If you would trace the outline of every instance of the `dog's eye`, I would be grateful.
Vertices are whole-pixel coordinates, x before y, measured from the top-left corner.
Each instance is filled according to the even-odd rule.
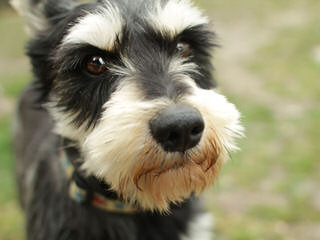
[[[183,57],[187,57],[189,56],[191,52],[190,45],[188,43],[180,41],[180,42],[177,43],[176,48],[176,52],[182,56]]]
[[[87,62],[87,70],[89,73],[97,75],[102,73],[106,71],[106,64],[104,58],[100,56],[93,56],[89,58]]]

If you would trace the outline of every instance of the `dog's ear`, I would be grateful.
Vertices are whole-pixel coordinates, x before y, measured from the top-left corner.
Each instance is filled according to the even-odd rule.
[[[71,9],[78,3],[72,1],[64,0],[10,0],[10,3],[13,7],[20,15],[24,17],[27,24],[27,31],[32,35],[36,34],[36,33],[45,29],[50,25],[50,19]]]

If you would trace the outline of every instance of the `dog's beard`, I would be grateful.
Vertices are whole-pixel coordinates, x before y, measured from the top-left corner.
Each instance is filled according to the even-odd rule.
[[[188,151],[184,153],[169,153],[162,151],[162,149],[156,145],[147,145],[138,158],[139,159],[137,163],[136,167],[133,171],[133,176],[134,182],[137,188],[141,190],[146,189],[146,185],[155,182],[156,180],[164,175],[167,175],[172,173],[176,174],[183,171],[187,168],[190,170],[194,167],[198,167],[204,173],[208,172],[213,166],[216,162],[220,153],[221,145],[216,143],[215,139],[210,139],[212,140],[208,140],[206,146],[201,150],[196,149]],[[184,175],[185,180],[185,184],[190,183],[191,186],[192,179],[191,172],[188,174]],[[206,182],[204,177],[200,177],[199,180],[204,183]],[[152,181],[147,180],[145,179],[152,179]],[[140,183],[143,187],[140,187]]]
[[[149,128],[149,122],[158,112],[175,103],[166,98],[149,101],[145,100],[139,94],[139,89],[132,83],[124,81],[105,105],[105,111],[99,123],[87,137],[82,146],[85,158],[82,168],[87,174],[96,176],[111,185],[111,188],[127,201],[138,204],[141,208],[151,210],[168,211],[170,203],[177,203],[182,201],[193,193],[197,195],[214,182],[221,168],[222,164],[228,157],[228,152],[236,149],[233,139],[241,134],[242,128],[239,124],[240,115],[236,108],[221,95],[213,91],[200,89],[193,84],[189,84],[193,89],[193,93],[180,99],[180,103],[188,104],[200,111],[206,125],[200,144],[184,153],[169,153],[163,150],[151,136]]]
[[[189,197],[193,193],[196,195],[200,194],[207,186],[212,184],[215,178],[218,174],[220,170],[222,161],[218,158],[221,152],[221,145],[215,138],[203,140],[199,147],[184,153],[169,153],[165,152],[157,145],[147,144],[137,159],[136,167],[132,171],[132,175],[128,178],[125,177],[120,183],[118,191],[127,199],[138,190],[136,197],[137,201],[145,208],[150,209],[156,208],[165,212],[168,207],[168,202],[178,203]]]

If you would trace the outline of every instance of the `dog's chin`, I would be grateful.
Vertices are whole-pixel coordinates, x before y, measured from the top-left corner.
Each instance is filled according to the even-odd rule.
[[[142,171],[132,180],[124,178],[121,182],[118,190],[123,197],[132,202],[136,202],[142,208],[148,210],[156,210],[162,212],[167,212],[171,203],[177,204],[182,202],[192,194],[198,195],[207,187],[211,185],[219,173],[221,166],[221,161],[217,161],[208,169],[208,161],[196,163],[198,162],[189,160],[180,166],[166,167],[162,169],[153,169]]]
[[[204,189],[212,184],[219,173],[224,159],[226,158],[225,153],[222,149],[221,143],[213,139],[207,141],[200,146],[183,153],[167,153],[157,146],[145,146],[137,160],[128,173],[122,175],[116,180],[112,177],[106,177],[105,180],[109,182],[114,190],[125,200],[133,204],[137,204],[141,209],[154,211],[165,212],[169,211],[170,204],[178,204],[182,202],[192,194],[199,195]]]

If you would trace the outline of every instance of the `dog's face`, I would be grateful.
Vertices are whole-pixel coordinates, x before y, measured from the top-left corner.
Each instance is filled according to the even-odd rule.
[[[55,13],[41,6],[43,13],[36,15],[38,23],[30,26],[36,34],[36,39],[29,45],[29,54],[32,59],[35,73],[47,99],[46,106],[54,120],[56,132],[60,135],[77,141],[83,156],[82,169],[88,174],[103,180],[125,199],[137,203],[144,209],[167,211],[170,203],[181,201],[192,193],[198,194],[213,182],[229,152],[235,149],[234,139],[241,134],[242,128],[239,124],[240,113],[224,97],[213,90],[214,84],[210,73],[211,69],[210,55],[213,45],[213,34],[210,30],[207,18],[187,0],[133,1],[129,0],[107,1],[76,6],[60,4]]]

